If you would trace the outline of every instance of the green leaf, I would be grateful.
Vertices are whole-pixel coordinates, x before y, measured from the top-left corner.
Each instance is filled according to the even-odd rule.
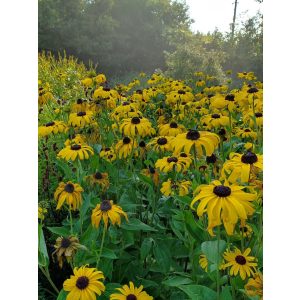
[[[220,300],[232,300],[231,289],[231,287],[229,286],[227,286],[223,288],[220,295]]]
[[[182,290],[184,292],[193,300],[215,300],[217,296],[216,292],[213,290],[205,286],[197,285],[185,285],[181,286],[178,286],[178,288]]]
[[[172,287],[182,285],[189,284],[193,282],[190,278],[181,276],[174,276],[162,282],[162,284]]]
[[[221,255],[224,251],[226,247],[226,243],[224,240],[220,240],[219,243],[219,253],[218,250],[218,241],[216,240],[214,241],[207,241],[202,243],[201,245],[201,249],[202,251],[206,256],[209,261],[216,264],[221,261]]]
[[[113,250],[107,248],[103,248],[102,251],[101,257],[104,257],[110,259],[116,259],[118,258]]]
[[[204,240],[202,238],[203,232],[203,230],[195,220],[194,216],[191,211],[185,211],[185,221],[186,227],[188,231],[192,236],[195,240],[200,242]]]
[[[147,257],[150,252],[152,248],[153,239],[151,238],[145,238],[142,243],[140,251],[141,259],[142,260],[143,260]]]
[[[157,242],[154,247],[153,250],[154,255],[157,263],[161,269],[164,273],[168,272],[170,270],[171,262],[171,254],[169,248],[162,242]]]
[[[59,294],[57,298],[57,300],[66,300],[66,298],[68,294],[68,292],[67,292],[62,289]]]
[[[49,265],[49,258],[46,245],[42,228],[42,224],[38,224],[38,264],[43,267],[45,267]]]
[[[66,237],[70,235],[70,232],[68,228],[64,227],[47,227],[47,229],[51,231],[53,233],[61,236]]]
[[[128,223],[123,223],[121,226],[121,228],[132,231],[157,231],[157,230],[144,223],[137,219],[131,218]]]

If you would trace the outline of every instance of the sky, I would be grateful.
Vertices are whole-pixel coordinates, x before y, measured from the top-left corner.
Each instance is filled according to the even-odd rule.
[[[234,8],[234,0],[186,0],[186,2],[189,7],[190,16],[195,22],[191,27],[194,32],[198,32],[197,31],[205,33],[214,31],[216,27],[222,32],[230,31],[230,23],[232,23]],[[247,18],[255,15],[259,9],[262,13],[262,8],[263,4],[260,4],[254,0],[238,0],[237,9],[237,16],[236,21],[239,22],[247,20]]]

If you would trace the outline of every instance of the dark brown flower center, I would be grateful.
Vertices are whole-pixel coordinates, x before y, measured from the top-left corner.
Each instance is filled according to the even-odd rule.
[[[143,141],[142,140],[139,144],[140,147],[143,148],[146,146],[145,142]]]
[[[105,211],[104,212],[111,210],[112,206],[109,200],[103,200],[100,206],[101,211]]]
[[[107,152],[110,151],[110,148],[108,147],[103,150]]]
[[[149,166],[149,170],[151,174],[155,174],[155,169],[153,167]]]
[[[186,133],[186,138],[190,140],[198,140],[200,137],[200,133],[196,130],[189,130],[187,134]]]
[[[171,122],[170,124],[170,128],[178,128],[178,126],[176,122]]]
[[[83,102],[83,100],[81,99],[77,99],[77,104],[82,104]]]
[[[227,96],[226,94],[225,100],[230,101],[234,101],[235,97],[233,94],[228,94]]]
[[[245,233],[248,232],[248,228],[245,226],[241,227],[240,226],[240,230]]]
[[[175,163],[178,162],[178,158],[176,157],[169,157],[167,160],[168,163],[175,162]]]
[[[75,144],[71,146],[71,150],[80,150],[81,149],[81,145],[77,144]]]
[[[102,174],[99,172],[97,172],[94,174],[94,178],[99,180],[102,179]]]
[[[69,193],[73,193],[74,191],[74,185],[72,183],[68,183],[67,185],[66,183],[64,190]]]
[[[226,130],[223,128],[221,129],[220,129],[218,133],[220,136],[224,136],[226,134]]]
[[[140,118],[138,117],[134,117],[131,119],[131,123],[134,124],[139,124],[140,122]]]
[[[182,90],[180,90],[179,89],[178,94],[186,94],[186,92]]]
[[[61,241],[61,247],[64,248],[68,248],[70,246],[71,242],[68,238],[63,238]]]
[[[104,86],[103,91],[110,91],[110,88],[106,87],[105,88]]]
[[[218,114],[212,114],[211,117],[215,119],[220,118],[220,115]]]
[[[248,89],[247,93],[254,93],[258,92],[258,89],[254,87],[250,87],[252,88]]]
[[[217,185],[219,186],[215,186],[213,190],[213,193],[219,197],[226,197],[230,195],[231,194],[231,190],[230,187],[222,185]]]
[[[55,122],[51,121],[53,122],[50,122],[44,125],[47,127],[49,127],[55,125]]]
[[[245,257],[241,255],[237,255],[235,258],[235,260],[238,264],[243,265],[245,265],[247,261],[246,261]]]
[[[245,129],[244,132],[251,132],[251,130],[249,129]]]
[[[80,289],[81,290],[85,289],[89,284],[89,280],[88,277],[84,276],[80,276],[77,280],[76,283],[76,287]]]
[[[142,94],[142,90],[136,90],[136,94]]]
[[[126,101],[121,104],[124,106],[126,106],[130,104],[130,103]]]
[[[243,163],[248,164],[252,164],[257,162],[258,160],[257,156],[256,154],[249,151],[250,152],[245,153],[247,154],[242,155],[241,160]]]
[[[132,140],[128,137],[124,137],[123,140],[123,144],[129,144],[131,141]]]
[[[133,294],[129,294],[128,296],[127,294],[126,300],[137,300],[137,297]]]
[[[216,157],[213,153],[211,156],[207,156],[206,158],[206,162],[209,163],[215,163],[217,158]]]
[[[163,145],[167,144],[167,139],[163,137],[164,138],[158,138],[157,143],[159,145]]]
[[[77,116],[81,116],[79,117],[84,116],[86,115],[86,112],[79,112],[78,111]]]
[[[258,117],[262,117],[264,115],[261,113],[255,113],[255,116]]]
[[[184,158],[188,157],[186,153],[182,153],[181,152],[180,157],[184,157]]]

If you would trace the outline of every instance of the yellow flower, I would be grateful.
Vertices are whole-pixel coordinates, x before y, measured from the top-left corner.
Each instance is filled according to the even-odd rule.
[[[94,155],[94,153],[93,149],[89,146],[85,144],[73,144],[68,146],[67,146],[61,150],[58,154],[58,157],[63,159],[67,160],[67,161],[71,159],[73,161],[78,157],[80,160],[89,159],[90,155]]]
[[[256,154],[250,151],[249,151],[244,154],[234,153],[230,153],[229,159],[224,164],[221,173],[222,178],[226,178],[226,174],[230,174],[228,178],[228,182],[236,182],[238,178],[243,182],[247,182],[251,179],[249,175],[255,176],[258,172],[263,170],[263,155]]]
[[[207,272],[208,270],[208,262],[207,257],[203,254],[204,255],[200,255],[199,262],[199,266],[200,264],[201,268]]]
[[[66,133],[68,129],[67,125],[62,121],[53,121],[48,123],[47,123],[44,125],[39,127],[38,130],[38,135],[41,137],[47,136],[52,133],[54,134],[61,133]]]
[[[91,78],[87,78],[89,77],[85,78],[82,80],[81,81],[82,84],[85,88],[90,87],[91,87],[93,83],[93,79]]]
[[[254,278],[250,278],[245,286],[245,290],[247,295],[251,297],[255,296],[259,296],[259,300],[262,300],[263,298],[263,277],[262,273],[258,272],[259,273],[254,274]]]
[[[106,76],[104,74],[100,74],[96,76],[95,79],[96,83],[101,84],[106,82]]]
[[[185,132],[186,130],[184,126],[176,123],[177,122],[170,122],[172,123],[160,125],[158,126],[159,130],[159,135],[162,136],[176,136],[181,133]]]
[[[142,285],[138,288],[134,286],[133,282],[130,281],[129,283],[129,287],[128,285],[123,285],[122,288],[118,288],[115,290],[117,290],[121,293],[115,293],[110,295],[110,300],[153,300],[153,297],[148,295],[144,290],[143,292],[143,287]]]
[[[45,216],[45,215],[48,211],[46,208],[38,207],[38,217],[40,220],[44,220]]]
[[[220,139],[218,135],[204,131],[190,130],[186,133],[179,134],[171,141],[171,145],[173,146],[175,154],[183,150],[185,153],[189,153],[194,146],[198,156],[203,155],[203,147],[207,156],[211,156],[214,151],[217,147],[219,143]]]
[[[103,219],[104,224],[106,229],[107,228],[109,219],[114,226],[116,224],[120,226],[121,222],[121,215],[124,216],[127,221],[128,221],[128,219],[127,215],[122,209],[120,206],[114,204],[112,200],[104,200],[100,203],[102,204],[97,204],[97,206],[93,209],[91,218],[92,224],[94,227],[98,228],[101,220]]]
[[[162,188],[159,190],[161,191],[163,195],[167,196],[179,194],[179,196],[184,196],[188,194],[189,193],[189,189],[191,185],[191,182],[189,181],[183,180],[175,182],[170,179],[166,180],[168,181],[162,183]]]
[[[124,119],[121,125],[120,126],[120,130],[124,135],[133,137],[138,136],[144,137],[155,133],[155,131],[151,126],[151,124],[149,120],[145,118],[134,117],[132,118]]]
[[[119,158],[126,158],[130,155],[132,155],[133,151],[137,146],[137,142],[134,140],[128,137],[124,137],[123,140],[121,140],[117,143],[115,147],[115,151],[118,155]]]
[[[256,139],[257,137],[257,133],[252,130],[251,128],[247,128],[241,129],[239,128],[236,133],[236,136],[243,138],[249,138]]]
[[[157,137],[156,137],[149,142],[147,146],[147,149],[151,150],[152,149],[156,151],[163,151],[161,152],[167,151],[171,151],[172,149],[170,142],[172,141],[173,137],[167,136],[159,136]]]
[[[222,221],[228,235],[233,235],[234,228],[239,219],[246,220],[248,215],[252,215],[255,211],[251,202],[256,199],[256,195],[247,193],[241,190],[245,188],[244,186],[230,185],[226,182],[223,185],[220,181],[215,180],[210,185],[200,185],[195,191],[195,196],[190,205],[193,209],[194,204],[199,201],[199,204],[197,208],[197,214],[200,218],[206,212],[208,216],[208,233],[214,237],[213,228],[222,224]]]
[[[243,281],[246,277],[249,277],[255,273],[257,264],[255,261],[255,257],[249,256],[248,256],[252,250],[248,247],[243,253],[237,248],[232,252],[225,252],[223,256],[225,258],[224,259],[228,262],[223,265],[224,268],[230,267],[230,275],[238,276],[236,275],[239,274]]]
[[[83,127],[93,122],[93,112],[91,111],[80,111],[82,112],[72,113],[70,114],[68,123],[70,126],[77,127]]]
[[[110,184],[109,181],[108,177],[108,173],[105,173],[97,172],[93,174],[86,177],[86,180],[92,185],[98,185],[102,187],[103,191],[106,191]]]
[[[157,170],[150,166],[149,168],[145,169],[142,170],[141,173],[146,176],[151,178],[156,186],[160,185],[159,184],[159,174]]]
[[[215,113],[214,114],[208,115],[205,116],[201,118],[201,122],[204,124],[205,123],[208,129],[211,129],[217,127],[229,125],[229,117],[221,115],[222,114]]]
[[[64,281],[63,288],[65,291],[69,292],[67,296],[66,300],[96,300],[96,295],[100,296],[105,290],[105,285],[99,280],[104,280],[104,276],[102,272],[97,270],[96,268],[89,268],[85,266],[81,266],[80,268],[75,267],[73,271],[75,275],[71,275],[71,278]]]
[[[113,149],[109,147],[108,147],[101,149],[101,150],[99,154],[100,158],[102,158],[110,162],[114,161],[116,159],[116,155]]]
[[[84,191],[82,187],[78,184],[75,184],[70,181],[66,182],[68,183],[60,182],[60,183],[54,194],[55,201],[59,201],[58,202],[56,209],[60,209],[64,202],[65,202],[69,205],[71,209],[75,211],[76,210],[81,206],[82,202],[82,197],[81,193]]]
[[[170,172],[174,170],[177,172],[186,171],[189,167],[192,161],[189,157],[175,156],[171,156],[169,157],[165,157],[161,159],[158,159],[154,166],[159,169],[160,169],[161,172]]]

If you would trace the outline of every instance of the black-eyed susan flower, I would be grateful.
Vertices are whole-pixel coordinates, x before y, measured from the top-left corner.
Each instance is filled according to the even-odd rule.
[[[114,204],[112,200],[103,200],[99,205],[98,203],[94,209],[93,209],[91,218],[92,224],[95,228],[98,228],[102,218],[106,229],[108,225],[109,220],[114,226],[116,224],[120,226],[121,222],[121,216],[125,217],[125,218],[128,222],[128,218],[127,215],[120,206]]]
[[[190,130],[186,133],[179,134],[170,142],[174,150],[174,153],[178,153],[182,151],[189,154],[193,146],[194,147],[198,156],[203,155],[203,149],[205,150],[205,154],[209,156],[212,154],[217,147],[221,139],[215,134],[210,132],[193,130]]]
[[[200,218],[205,213],[207,213],[208,219],[208,231],[210,235],[214,236],[213,228],[220,225],[223,222],[226,231],[228,235],[232,235],[234,231],[235,226],[239,219],[245,220],[255,212],[251,202],[256,199],[256,195],[241,191],[245,188],[244,186],[230,185],[226,182],[223,185],[220,181],[216,180],[208,185],[200,185],[195,191],[196,196],[192,201],[190,206],[193,208],[194,204],[199,201],[199,204],[197,208],[197,214]]]
[[[115,151],[119,158],[126,158],[131,155],[133,154],[133,150],[137,147],[137,142],[133,139],[129,137],[126,136],[115,145]]]
[[[144,169],[140,172],[144,175],[152,179],[155,185],[158,186],[159,182],[159,175],[158,171],[154,168],[150,166],[146,169]]]
[[[116,158],[116,154],[114,150],[110,147],[108,147],[101,149],[101,150],[99,154],[100,158],[102,158],[110,162],[113,162]]]
[[[176,136],[181,133],[185,132],[186,130],[184,126],[176,123],[176,122],[173,121],[173,122],[166,124],[160,125],[159,128],[159,135],[162,136]]]
[[[144,290],[143,292],[143,285],[142,285],[138,288],[134,286],[133,282],[130,281],[129,283],[129,287],[128,285],[123,285],[122,288],[115,289],[119,291],[119,293],[115,293],[110,295],[110,300],[153,300],[153,297],[148,295]]]
[[[67,160],[67,161],[71,159],[73,161],[77,158],[81,159],[79,160],[89,159],[90,156],[94,155],[94,152],[92,148],[86,144],[73,144],[68,146],[67,146],[61,150],[58,154],[58,157],[63,159]]]
[[[80,134],[75,134],[77,135],[71,135],[70,134],[69,139],[67,139],[64,144],[66,146],[67,146],[75,144],[86,144],[86,140],[85,136],[84,136]]]
[[[236,136],[243,138],[247,138],[256,139],[257,137],[257,133],[250,128],[239,128],[236,132]]]
[[[263,170],[263,155],[256,154],[250,151],[249,151],[244,154],[235,153],[231,153],[228,160],[224,163],[223,168],[221,172],[222,178],[226,178],[226,174],[230,174],[228,178],[228,182],[236,182],[238,178],[243,182],[248,182],[250,179],[250,175],[254,176],[259,172]]]
[[[244,288],[245,288],[246,294],[251,297],[259,296],[259,300],[262,300],[263,298],[263,277],[262,273],[258,272],[254,274],[253,278],[249,278],[248,282],[247,283]]]
[[[145,118],[134,117],[132,118],[124,119],[121,125],[120,126],[120,130],[125,136],[129,136],[133,137],[138,136],[144,137],[155,133],[155,130],[153,129],[151,124],[149,120]]]
[[[69,119],[68,123],[70,126],[77,127],[83,127],[93,122],[93,112],[91,111],[81,111],[76,113],[72,113],[69,115]]]
[[[93,79],[88,77],[86,78],[85,78],[82,80],[81,81],[82,85],[86,88],[91,87],[93,84]]]
[[[201,254],[199,258],[199,264],[202,269],[205,270],[206,273],[208,270],[208,261],[206,255],[202,254]]]
[[[76,253],[78,249],[86,249],[86,247],[80,244],[78,238],[74,236],[64,237],[63,238],[62,236],[57,238],[54,247],[56,249],[52,254],[52,258],[55,254],[60,268],[62,268],[64,260],[65,260],[69,263],[71,262]]]
[[[107,190],[110,184],[109,181],[108,177],[108,173],[102,173],[97,171],[93,174],[86,177],[87,182],[91,184],[92,185],[100,185],[104,192],[105,191]]]
[[[152,149],[155,151],[160,151],[162,152],[167,151],[171,151],[172,149],[170,142],[171,142],[174,137],[170,136],[159,136],[154,138],[148,143],[147,147],[150,151]]]
[[[191,186],[191,182],[186,180],[182,180],[174,182],[169,178],[167,181],[162,183],[162,188],[159,190],[161,191],[163,195],[167,196],[174,195],[184,196],[188,194],[189,193],[189,189]]]
[[[243,281],[246,277],[249,277],[255,273],[257,264],[258,263],[254,262],[257,259],[253,256],[249,256],[251,249],[247,248],[243,253],[237,248],[236,247],[234,251],[226,251],[223,256],[226,262],[223,266],[225,268],[230,268],[230,275],[232,275],[236,276],[239,274]]]
[[[249,237],[251,236],[253,232],[252,227],[244,222],[240,222],[242,223],[239,227],[239,231],[240,235],[242,235],[244,237]]]
[[[210,129],[222,126],[226,126],[229,125],[229,117],[225,116],[222,115],[218,113],[214,113],[214,114],[207,115],[201,118],[202,125],[204,123],[205,123],[207,128]]]
[[[63,288],[65,291],[69,292],[67,296],[66,300],[96,300],[96,295],[100,296],[105,290],[105,287],[101,280],[104,280],[104,276],[102,272],[97,270],[96,268],[89,268],[86,266],[82,266],[78,268],[76,266],[73,270],[74,274],[68,279],[64,281]]]
[[[66,182],[68,183],[60,182],[54,194],[54,197],[56,201],[58,201],[56,209],[60,209],[62,205],[66,202],[72,210],[76,210],[81,206],[82,202],[82,196],[83,188],[78,184],[76,184],[70,181]]]
[[[101,84],[105,83],[106,81],[107,80],[105,75],[103,74],[98,74],[95,78],[96,83]]]
[[[41,137],[47,136],[52,133],[55,134],[59,133],[63,133],[67,132],[68,128],[66,124],[62,121],[51,121],[42,126],[39,126],[38,131],[38,135]]]
[[[178,155],[178,156],[172,155],[174,156],[165,157],[161,159],[158,159],[156,163],[155,162],[155,167],[159,169],[161,172],[165,172],[165,173],[173,171],[179,172],[184,171],[186,171],[189,167],[192,161],[191,158],[187,157],[182,157]]]

